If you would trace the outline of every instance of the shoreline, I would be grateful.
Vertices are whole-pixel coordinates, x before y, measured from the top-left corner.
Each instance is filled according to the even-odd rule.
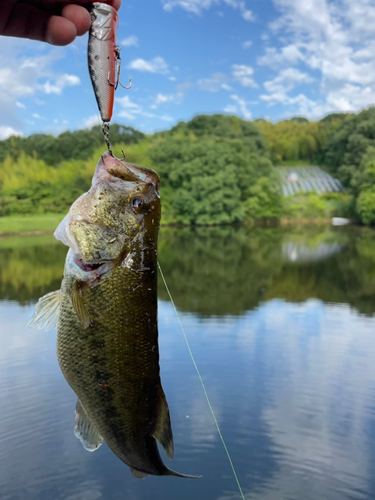
[[[264,227],[264,228],[293,225],[302,225],[300,226],[311,224],[315,226],[322,225],[331,225],[333,228],[332,222],[332,218],[313,218],[311,219],[281,219],[277,221],[272,221],[271,224],[266,221],[256,221],[251,226],[249,223],[237,224],[231,224],[231,226],[258,227]],[[55,229],[24,231],[0,231],[0,238],[19,236],[35,236],[53,234],[56,228]],[[195,225],[175,224],[171,223],[169,224],[161,224],[161,228],[170,227],[188,227],[192,228],[197,227],[225,227],[225,225],[201,225],[199,226]],[[352,223],[349,226],[360,227],[358,224]]]

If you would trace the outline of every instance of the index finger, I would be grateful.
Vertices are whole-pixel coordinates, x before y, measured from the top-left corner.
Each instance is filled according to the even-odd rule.
[[[72,4],[85,5],[95,3],[91,0],[80,0],[76,1],[72,0],[61,0],[60,3],[67,4]],[[101,0],[101,3],[105,3],[109,5],[110,5],[117,10],[119,10],[121,6],[121,0]]]
[[[57,15],[61,12],[62,7],[70,4],[75,5],[81,5],[88,9],[93,2],[94,4],[93,0],[24,0],[20,3],[32,5],[37,8],[44,11],[53,13]],[[105,3],[111,6],[117,10],[119,10],[121,6],[121,0],[101,0],[102,3]],[[0,0],[0,2],[3,1],[5,0]]]

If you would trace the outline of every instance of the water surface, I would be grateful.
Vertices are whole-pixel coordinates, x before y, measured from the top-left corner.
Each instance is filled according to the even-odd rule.
[[[163,229],[160,241],[160,260],[247,499],[272,500],[320,500],[373,499],[375,495],[374,463],[375,451],[375,238],[374,232],[352,229],[264,229],[255,231],[233,228]],[[183,473],[204,475],[200,480],[152,477],[142,480],[135,479],[124,464],[104,445],[95,453],[87,453],[73,434],[76,397],[60,373],[55,352],[55,332],[30,331],[25,326],[33,311],[33,305],[40,296],[59,287],[66,250],[50,236],[0,238],[0,500],[98,500],[238,499],[240,495],[176,318],[163,284],[159,283],[159,321],[162,382],[170,408],[175,444],[175,459],[171,463],[163,453],[166,464]]]

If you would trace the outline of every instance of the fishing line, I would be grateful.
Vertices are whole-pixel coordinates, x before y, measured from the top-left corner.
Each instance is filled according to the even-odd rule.
[[[209,397],[202,377],[196,362],[192,351],[184,328],[176,307],[170,291],[163,273],[159,261],[158,264],[158,268],[160,273],[169,297],[173,306],[176,315],[180,325],[189,353],[198,376],[205,396],[214,421],[221,441],[226,453],[235,478],[238,487],[243,500],[246,500],[241,486],[232,460],[228,449],[223,436],[221,432],[219,424],[212,406]]]
[[[231,457],[223,436],[221,432],[219,424],[210,400],[202,377],[196,362],[188,340],[187,336],[170,291],[163,273],[159,261],[158,264],[158,268],[166,289],[182,331],[187,348],[196,371],[199,379],[208,405],[217,429],[221,441],[227,456],[236,481],[242,500],[246,500]],[[86,80],[74,48],[71,46],[75,58],[78,66],[88,94],[95,111],[96,116],[99,118],[91,93],[87,85]]]

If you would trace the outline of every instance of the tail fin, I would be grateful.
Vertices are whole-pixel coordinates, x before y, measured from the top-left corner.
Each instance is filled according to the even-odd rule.
[[[164,475],[174,476],[177,477],[189,479],[197,479],[202,478],[202,476],[196,475],[185,475],[172,470],[167,467],[165,467],[165,471]]]

